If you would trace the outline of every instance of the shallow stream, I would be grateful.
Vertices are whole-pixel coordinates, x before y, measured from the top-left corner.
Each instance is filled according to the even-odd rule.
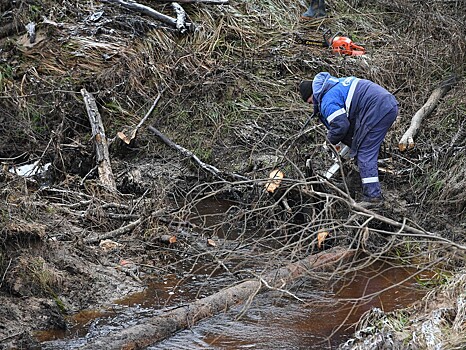
[[[168,339],[150,347],[148,349],[322,349],[333,349],[351,337],[354,331],[354,325],[363,313],[375,307],[387,312],[408,306],[422,297],[424,293],[415,279],[410,277],[417,271],[376,262],[368,267],[347,275],[345,284],[327,288],[317,287],[310,282],[304,282],[293,289],[293,295],[272,291],[267,291],[257,295],[247,307],[240,305],[229,311],[205,320],[195,325],[190,329],[180,332]],[[116,302],[113,307],[103,311],[83,311],[72,317],[75,326],[65,332],[51,330],[38,334],[38,338],[42,343],[44,349],[75,349],[86,343],[86,339],[113,332],[144,321],[146,318],[154,316],[163,308],[179,305],[207,295],[197,294],[200,289],[211,277],[207,267],[201,267],[188,278],[170,274],[163,277],[161,281],[149,284],[144,292],[135,294]],[[209,215],[213,212],[226,210],[222,205],[210,210]],[[216,276],[215,283],[229,283]]]

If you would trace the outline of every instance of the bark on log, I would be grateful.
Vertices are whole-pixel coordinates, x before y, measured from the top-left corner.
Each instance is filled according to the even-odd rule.
[[[92,130],[93,139],[95,143],[96,151],[98,172],[101,183],[111,191],[116,191],[116,186],[110,160],[108,148],[108,144],[103,125],[102,120],[95,101],[92,95],[84,88],[80,90],[82,95],[83,96]]]
[[[425,104],[416,112],[411,121],[410,127],[406,131],[402,137],[399,142],[399,150],[403,152],[403,151],[411,149],[415,146],[414,138],[418,131],[421,125],[422,120],[426,117],[431,114],[441,98],[454,86],[457,80],[455,76],[453,76],[442,82],[440,86],[434,90],[430,96]]]
[[[166,24],[173,28],[177,28],[177,20],[171,17],[161,13],[145,5],[134,2],[130,2],[123,0],[100,0],[103,2],[120,5],[121,6],[132,11],[138,12],[144,15],[146,15],[157,20]],[[191,28],[193,24],[186,24],[186,27]]]
[[[266,274],[259,279],[253,280],[247,280],[235,286],[224,289],[208,297],[198,300],[187,305],[172,309],[159,316],[153,317],[143,323],[123,329],[116,334],[106,335],[98,339],[92,340],[81,349],[93,350],[112,349],[141,349],[163,340],[181,330],[189,327],[201,320],[227,310],[233,306],[252,297],[267,286],[274,288],[285,288],[286,284],[312,270],[321,269],[335,264],[353,255],[354,251],[339,248],[335,248],[309,257]]]

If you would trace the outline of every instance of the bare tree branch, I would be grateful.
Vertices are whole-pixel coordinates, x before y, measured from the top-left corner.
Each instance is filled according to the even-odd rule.
[[[123,0],[100,0],[103,2],[119,5],[127,9],[143,14],[160,21],[168,25],[173,28],[177,28],[177,20],[171,17],[161,13],[145,5],[134,2],[131,2]],[[191,24],[186,24],[186,27],[190,28]]]
[[[414,148],[415,144],[414,141],[414,137],[417,133],[421,125],[422,120],[426,117],[431,114],[441,98],[455,85],[457,77],[453,76],[444,81],[439,87],[434,90],[427,101],[416,113],[412,118],[410,127],[406,131],[402,137],[399,142],[399,147],[400,151],[405,151],[405,150]]]

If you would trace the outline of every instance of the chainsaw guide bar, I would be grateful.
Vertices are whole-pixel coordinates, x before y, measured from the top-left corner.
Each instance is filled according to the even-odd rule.
[[[332,36],[330,30],[326,30],[323,34],[323,40],[320,40],[311,38],[307,39],[300,36],[296,33],[296,42],[303,45],[310,46],[327,47],[332,49],[332,53],[339,55],[352,56],[358,56],[366,54],[365,48],[356,44],[348,37],[339,35],[339,32]]]

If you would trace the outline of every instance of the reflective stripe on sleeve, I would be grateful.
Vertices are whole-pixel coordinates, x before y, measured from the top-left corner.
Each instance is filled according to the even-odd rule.
[[[349,91],[345,102],[346,110],[348,114],[348,118],[349,116],[349,115],[352,99],[357,85],[360,79],[359,78],[355,78],[351,83]]]
[[[375,183],[379,182],[379,178],[377,177],[370,177],[366,178],[362,178],[362,183],[364,184]]]
[[[331,124],[332,121],[337,117],[341,115],[346,113],[346,110],[343,108],[340,109],[334,112],[329,116],[326,118],[328,123]]]

